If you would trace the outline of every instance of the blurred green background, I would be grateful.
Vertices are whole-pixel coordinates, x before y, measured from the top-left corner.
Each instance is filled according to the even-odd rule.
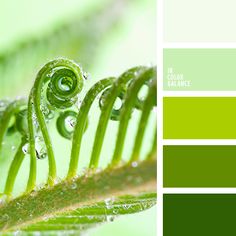
[[[37,1],[27,0],[13,1],[0,0],[1,4],[0,13],[0,72],[1,76],[0,97],[8,97],[13,98],[20,95],[27,95],[37,72],[42,65],[49,60],[59,56],[64,56],[76,60],[89,75],[90,79],[85,88],[85,92],[96,81],[108,76],[117,76],[132,66],[143,65],[156,65],[156,0],[101,0],[97,1],[75,0],[45,0]],[[146,211],[132,215],[122,216],[111,223],[107,223],[87,231],[85,235],[99,236],[142,235],[149,236],[156,235],[156,208],[154,207]],[[56,139],[55,143],[63,143],[56,146],[57,162],[58,171],[60,178],[64,176],[68,166],[68,155],[70,148],[69,142],[56,135],[55,127],[50,127],[50,133]],[[102,154],[102,161],[101,166],[105,166],[108,158],[112,153],[113,149],[111,147],[115,140],[113,130],[118,127],[114,122],[109,125]],[[91,137],[94,137],[97,116],[90,114],[89,130],[84,134],[82,157],[87,156],[92,146]],[[17,179],[15,193],[19,192],[25,185],[28,175],[26,174],[30,161],[26,159]],[[0,180],[0,190],[4,189],[4,183],[11,158],[5,159],[3,150],[1,159],[2,172],[5,177]],[[47,172],[47,160],[39,162],[39,183],[44,182]],[[129,139],[126,143],[125,152],[127,157],[131,148],[136,122],[129,129]],[[145,139],[147,143],[144,154],[150,146],[154,126],[150,125]],[[82,158],[80,166],[80,171],[88,162],[88,158]],[[6,142],[5,149],[6,154],[12,145]],[[93,107],[92,114],[99,112],[98,107]],[[134,121],[139,119],[139,113],[133,115]],[[155,113],[151,118],[155,122]]]

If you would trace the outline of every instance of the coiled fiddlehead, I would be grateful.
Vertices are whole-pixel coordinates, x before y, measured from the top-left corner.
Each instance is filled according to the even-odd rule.
[[[35,184],[35,178],[36,166],[35,141],[34,130],[32,117],[34,112],[45,143],[46,148],[48,156],[49,168],[48,180],[48,184],[53,185],[56,177],[56,167],[54,154],[49,134],[46,125],[45,119],[41,109],[42,97],[41,99],[43,86],[48,82],[48,86],[46,90],[46,96],[52,108],[56,108],[63,109],[70,107],[77,101],[77,94],[82,90],[83,84],[83,76],[81,68],[73,62],[65,59],[60,59],[49,62],[39,71],[29,97],[28,108],[28,123],[29,131],[30,149],[31,161],[30,176],[28,184],[28,190],[32,190]]]
[[[122,161],[122,153],[129,121],[132,115],[133,109],[138,109],[141,113],[133,150],[129,162],[139,161],[140,151],[143,145],[143,139],[151,110],[156,104],[156,68],[138,67],[130,69],[117,78],[113,77],[106,78],[93,85],[85,95],[78,112],[75,108],[75,104],[78,98],[78,94],[82,91],[84,80],[82,69],[75,62],[65,59],[56,59],[46,64],[38,73],[28,99],[28,104],[24,98],[8,104],[5,109],[1,114],[0,140],[3,140],[4,136],[12,126],[10,119],[15,116],[14,132],[18,132],[21,136],[21,142],[17,150],[9,170],[4,193],[9,196],[11,195],[16,177],[24,157],[28,152],[30,155],[30,170],[27,187],[26,191],[32,191],[36,186],[36,172],[38,151],[36,145],[36,139],[39,135],[43,140],[47,152],[49,170],[47,183],[51,186],[55,184],[55,180],[57,176],[55,157],[50,136],[47,127],[47,121],[52,120],[57,114],[56,125],[59,134],[66,139],[72,139],[72,144],[69,167],[66,180],[70,180],[76,176],[77,172],[81,146],[83,135],[88,125],[88,114],[93,103],[97,101],[96,97],[101,96],[98,103],[101,111],[95,136],[89,166],[92,170],[98,166],[102,147],[109,119],[119,122],[119,126],[114,153],[110,163],[110,167],[116,167]],[[146,158],[147,159],[154,158],[156,151],[156,133],[155,133],[152,147]],[[148,86],[148,93],[145,99],[141,100],[137,97],[142,86]],[[120,99],[121,105],[118,109],[114,106],[117,99]],[[70,129],[65,125],[68,120],[71,125]],[[24,151],[26,145],[29,150]],[[53,111],[54,116],[51,115]]]

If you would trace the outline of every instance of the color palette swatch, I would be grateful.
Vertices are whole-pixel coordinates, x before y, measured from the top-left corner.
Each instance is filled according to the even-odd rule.
[[[163,105],[164,139],[236,139],[236,97],[164,97]]]
[[[163,152],[162,160],[163,176],[162,188],[163,192],[163,226],[164,236],[227,236],[236,235],[236,226],[234,216],[236,209],[236,71],[236,31],[232,29],[236,18],[234,11],[236,2],[231,0],[220,1],[206,0],[191,1],[187,0],[164,0],[163,5],[163,35],[163,89],[161,97],[163,104],[163,138],[161,147]]]
[[[175,91],[236,91],[236,49],[198,49],[180,48],[176,49],[164,49],[163,56],[163,62],[164,66],[163,70],[164,76],[163,80],[164,84],[164,90]]]
[[[198,42],[196,43],[205,42],[236,42],[236,31],[234,30],[235,24],[235,14],[236,2],[232,0],[216,0],[218,1],[210,0],[167,0],[163,1],[164,9],[164,41],[167,42],[181,43],[184,42]]]
[[[169,146],[163,146],[164,160],[163,158],[164,187],[224,187],[236,187],[236,146],[232,145],[173,145]]]
[[[167,236],[230,236],[236,234],[235,216],[236,208],[236,194],[165,194],[163,199],[164,203],[164,235]]]

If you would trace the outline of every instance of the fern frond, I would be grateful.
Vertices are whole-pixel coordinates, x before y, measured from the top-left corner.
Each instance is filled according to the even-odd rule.
[[[40,225],[45,224],[40,222],[52,218],[52,222],[55,217],[61,221],[66,221],[61,215],[66,214],[74,214],[75,210],[80,211],[81,207],[95,204],[113,196],[118,197],[129,194],[135,196],[145,192],[156,192],[156,130],[153,139],[153,146],[144,160],[140,159],[140,150],[144,144],[143,139],[151,111],[156,105],[156,67],[136,67],[127,71],[117,78],[113,77],[106,78],[94,84],[86,94],[78,111],[77,110],[78,95],[83,89],[86,79],[81,67],[71,60],[60,58],[49,62],[38,72],[35,82],[31,90],[28,100],[22,99],[6,103],[4,108],[0,114],[0,151],[2,147],[2,141],[8,133],[21,135],[21,141],[10,166],[2,199],[3,203],[0,207],[0,228],[3,232],[20,229],[24,230],[35,229]],[[96,131],[89,165],[82,176],[77,176],[81,145],[84,133],[89,125],[88,112],[100,93],[99,104],[101,112]],[[66,178],[58,182],[56,158],[47,124],[56,118],[55,126],[61,136],[72,141],[72,145],[68,170]],[[109,120],[112,120],[119,123],[118,131],[114,153],[109,162],[108,166],[103,170],[99,170],[100,156]],[[135,109],[140,110],[141,115],[131,155],[128,161],[123,160],[123,149],[129,122],[131,121],[132,113]],[[20,197],[11,197],[16,177],[22,165],[25,154],[30,154],[30,162],[28,183],[26,189]],[[48,158],[48,179],[46,185],[41,189],[37,191],[36,178],[38,169],[36,159]],[[138,97],[139,92],[143,86],[148,86],[148,93],[144,99]],[[117,109],[114,105],[118,98],[122,105]],[[41,146],[37,147],[38,140],[40,140]],[[132,213],[127,209],[126,213]],[[67,124],[69,119],[70,128]]]

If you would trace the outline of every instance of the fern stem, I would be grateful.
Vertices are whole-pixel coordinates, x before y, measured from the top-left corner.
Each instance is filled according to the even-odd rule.
[[[144,134],[148,121],[149,116],[152,109],[155,103],[156,97],[156,80],[153,80],[153,84],[152,82],[149,89],[149,92],[144,102],[142,113],[138,127],[137,133],[136,135],[134,147],[132,153],[130,160],[130,162],[137,161],[140,155],[140,152],[142,145],[141,145],[143,140]]]
[[[126,135],[129,121],[130,119],[132,110],[137,100],[137,96],[140,89],[145,82],[151,79],[156,77],[156,73],[155,68],[150,68],[145,71],[141,74],[135,79],[130,83],[132,83],[129,87],[126,96],[124,104],[121,113],[120,122],[119,126],[117,139],[116,142],[115,149],[112,160],[112,165],[115,165],[119,163],[122,157],[122,154]]]
[[[16,177],[23,160],[25,156],[25,155],[22,150],[22,148],[26,143],[26,137],[22,137],[21,143],[18,148],[13,160],[10,167],[8,172],[8,176],[6,181],[4,193],[5,194],[9,197],[11,196],[15,181]]]
[[[47,150],[49,167],[48,180],[48,184],[52,186],[54,184],[56,176],[56,164],[52,145],[43,114],[40,107],[41,103],[41,91],[45,83],[50,79],[54,79],[51,83],[50,89],[48,93],[50,96],[50,101],[51,105],[55,105],[56,107],[60,107],[65,108],[69,106],[73,105],[72,98],[76,96],[81,91],[83,84],[83,77],[82,72],[79,66],[73,62],[69,60],[65,59],[57,59],[48,63],[40,70],[38,74],[32,90],[32,95],[35,112],[39,125],[40,129],[42,133],[45,144]],[[66,80],[70,79],[70,85],[73,87],[69,87],[69,90],[65,90],[56,83],[60,83],[61,78]],[[72,75],[73,77],[68,78]]]
[[[42,133],[45,144],[47,150],[49,167],[48,179],[48,183],[49,185],[53,185],[56,177],[56,166],[54,154],[51,141],[44,118],[42,112],[40,108],[41,100],[41,90],[45,81],[44,80],[44,76],[45,70],[46,72],[48,68],[46,65],[39,73],[37,77],[34,85],[32,89],[32,101],[34,106],[34,110],[40,129]],[[34,142],[34,147],[35,145],[35,141],[31,141]],[[35,136],[31,138],[35,139]]]
[[[28,104],[28,114],[27,119],[28,123],[29,139],[29,143],[30,161],[30,168],[28,181],[26,191],[28,192],[32,191],[35,187],[36,183],[36,176],[37,166],[35,148],[35,137],[34,133],[33,116],[33,107],[32,94],[31,92],[29,97]]]
[[[16,198],[5,205],[0,206],[0,231],[5,232],[8,230],[13,230],[42,220],[56,215],[62,212],[67,212],[75,210],[79,207],[104,200],[113,196],[117,197],[130,194],[134,195],[139,193],[152,192],[156,192],[156,160],[150,160],[148,161],[143,161],[135,168],[130,165],[122,166],[118,168],[107,169],[91,176],[86,175],[70,181],[64,181],[50,188],[46,187],[38,191],[34,194],[27,194],[20,197]],[[7,213],[7,219],[4,217]]]
[[[104,79],[95,84],[88,92],[85,97],[81,105],[79,112],[77,116],[77,122],[74,131],[72,143],[72,147],[70,161],[69,169],[68,171],[67,178],[71,178],[75,176],[77,171],[79,156],[81,145],[82,137],[84,132],[84,128],[86,124],[87,117],[92,104],[99,93],[112,84],[115,78],[113,77],[109,77],[111,78]]]
[[[100,155],[107,127],[108,122],[110,118],[111,112],[116,99],[129,81],[137,76],[144,68],[142,67],[136,67],[129,70],[120,76],[113,84],[111,88],[106,96],[106,98],[104,102],[104,106],[101,109],[101,113],[95,136],[90,162],[89,167],[92,168],[96,168],[98,165]]]
[[[21,109],[26,107],[26,100],[24,99],[21,99],[14,101],[7,106],[3,114],[0,125],[0,150],[1,152],[4,137],[7,131],[9,124],[9,123],[11,119],[14,114],[21,110]]]

